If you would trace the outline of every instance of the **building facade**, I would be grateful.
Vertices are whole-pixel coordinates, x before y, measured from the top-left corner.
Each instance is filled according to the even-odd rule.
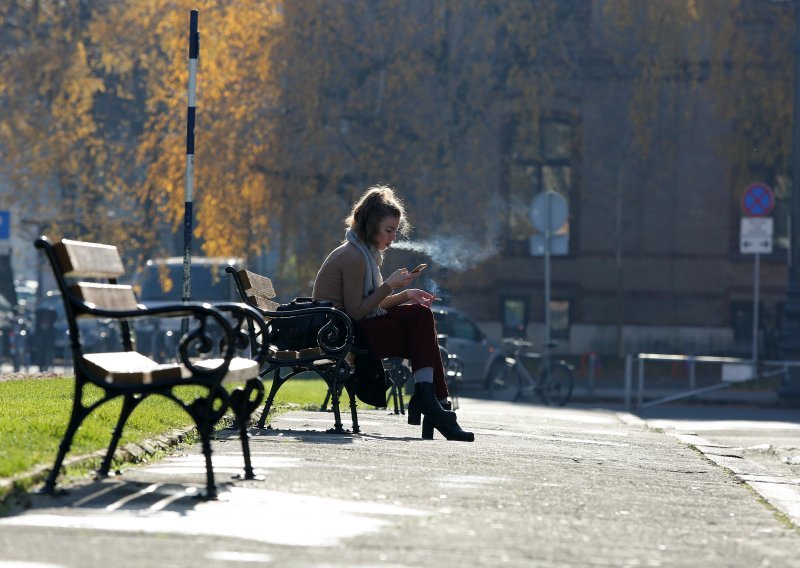
[[[533,124],[518,116],[507,117],[503,138],[506,142],[499,186],[509,205],[503,227],[500,253],[469,272],[449,274],[446,284],[455,304],[478,320],[492,336],[525,336],[540,344],[544,337],[544,259],[531,249],[531,239],[543,237],[530,223],[531,201],[540,191],[558,191],[569,203],[568,221],[554,236],[559,254],[551,258],[551,335],[560,342],[559,351],[575,355],[591,352],[618,355],[640,352],[751,356],[752,351],[755,256],[740,253],[741,194],[749,182],[775,183],[773,179],[736,179],[730,158],[723,150],[727,138],[741,134],[715,111],[713,94],[701,83],[690,90],[678,82],[665,82],[657,95],[664,100],[652,118],[649,150],[642,152],[629,111],[635,88],[633,78],[604,61],[599,27],[593,24],[594,35],[589,50],[594,57],[580,79],[561,87],[561,97]],[[759,350],[762,357],[779,358],[780,315],[787,285],[787,205],[783,188],[776,188],[774,252],[760,256]],[[524,139],[527,154],[516,151]]]

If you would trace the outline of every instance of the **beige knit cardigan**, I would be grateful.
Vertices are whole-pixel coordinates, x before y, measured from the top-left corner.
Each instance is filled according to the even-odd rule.
[[[391,287],[383,283],[367,297],[362,298],[366,268],[366,261],[363,255],[353,244],[348,242],[333,250],[325,260],[317,273],[312,294],[313,299],[330,301],[337,308],[342,310],[355,321],[361,320],[379,306],[385,309],[407,302],[408,297],[405,291],[393,294]],[[384,281],[381,274],[380,281]]]

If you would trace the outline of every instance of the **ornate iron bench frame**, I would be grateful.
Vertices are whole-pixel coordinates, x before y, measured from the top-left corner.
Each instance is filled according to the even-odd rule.
[[[267,322],[260,330],[251,325],[249,332],[252,350],[266,347],[266,354],[259,376],[264,380],[271,377],[272,385],[258,424],[258,428],[264,428],[276,394],[285,382],[303,372],[316,372],[326,383],[330,392],[335,425],[330,431],[337,433],[344,433],[339,405],[342,388],[348,393],[352,420],[352,433],[360,433],[356,407],[353,347],[354,343],[353,323],[345,313],[332,307],[315,307],[291,312],[275,311],[279,304],[272,299],[276,296],[271,279],[245,269],[229,266],[225,269],[232,276],[241,300],[256,309]],[[327,320],[318,333],[316,344],[297,351],[280,350],[265,339],[270,337],[273,331],[272,322],[279,319],[315,313],[325,315]]]
[[[71,415],[54,463],[42,491],[56,494],[56,483],[65,457],[80,425],[97,408],[117,398],[122,398],[122,408],[97,476],[108,477],[113,457],[127,420],[138,405],[151,395],[160,395],[178,404],[193,420],[201,440],[206,469],[206,499],[216,499],[217,493],[211,457],[211,439],[214,428],[230,408],[235,414],[243,451],[245,479],[256,479],[251,463],[247,429],[250,415],[263,401],[264,389],[257,373],[266,352],[252,351],[256,359],[237,357],[236,353],[250,348],[246,327],[266,325],[258,311],[239,303],[210,304],[195,302],[184,302],[148,308],[138,303],[131,286],[117,284],[117,279],[126,272],[116,246],[63,239],[54,245],[46,236],[35,240],[35,246],[43,250],[51,266],[65,306],[75,377]],[[188,320],[189,328],[181,340],[175,362],[160,363],[136,352],[128,320],[142,317],[179,317]],[[86,353],[82,344],[79,317],[109,318],[120,326],[123,351],[111,353]],[[204,393],[188,401],[176,391],[185,386],[202,387]],[[102,389],[102,397],[86,403],[86,390],[93,385]],[[229,392],[224,383],[232,381],[246,384]]]

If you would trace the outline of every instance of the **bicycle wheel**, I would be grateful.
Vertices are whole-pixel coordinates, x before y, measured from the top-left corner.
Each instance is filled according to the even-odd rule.
[[[574,385],[574,381],[572,373],[568,366],[563,363],[556,363],[551,365],[549,378],[545,376],[545,372],[543,370],[539,383],[542,387],[541,396],[544,403],[550,405],[563,406],[570,400]]]
[[[488,381],[490,397],[492,400],[505,401],[509,402],[515,400],[518,388],[518,380],[516,372],[512,364],[502,361],[492,365]]]

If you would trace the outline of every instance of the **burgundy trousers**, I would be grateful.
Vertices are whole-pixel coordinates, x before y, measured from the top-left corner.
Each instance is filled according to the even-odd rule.
[[[432,367],[435,392],[438,399],[446,399],[449,395],[440,352],[433,314],[429,307],[417,304],[404,304],[389,308],[386,315],[362,320],[359,321],[371,349],[378,358],[401,358],[409,360],[413,371],[427,367]]]

